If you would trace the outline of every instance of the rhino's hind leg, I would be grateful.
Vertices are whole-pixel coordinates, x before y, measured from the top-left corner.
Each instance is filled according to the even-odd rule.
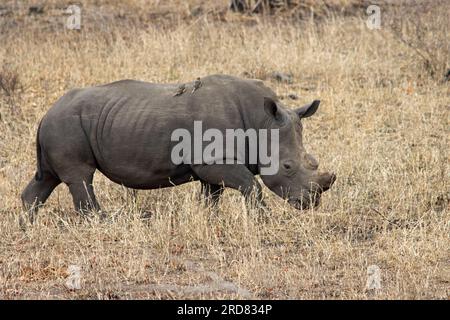
[[[93,181],[93,172],[81,176],[80,178],[75,181],[67,182],[66,183],[72,196],[75,209],[77,211],[84,214],[90,211],[100,211],[100,207],[96,199],[92,183]]]
[[[62,182],[67,185],[72,196],[75,210],[81,213],[86,213],[93,210],[97,212],[100,208],[96,199],[92,185],[94,173],[96,170],[96,161],[86,134],[81,126],[78,117],[73,116],[56,123],[48,124],[44,122],[41,128],[41,140],[45,141],[45,154],[52,168],[58,175]],[[68,137],[62,140],[61,136]]]
[[[22,193],[21,196],[23,207],[28,213],[29,217],[31,223],[33,223],[39,207],[40,205],[44,204],[47,199],[52,192],[61,182],[58,178],[53,176],[50,172],[43,172],[42,179],[38,180],[34,176]]]

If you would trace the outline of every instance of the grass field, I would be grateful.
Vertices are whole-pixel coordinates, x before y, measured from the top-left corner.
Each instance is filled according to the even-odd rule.
[[[450,299],[450,193],[449,148],[450,82],[443,80],[450,63],[448,1],[399,6],[381,4],[381,29],[371,30],[366,25],[367,14],[361,1],[327,1],[337,7],[353,8],[343,14],[338,10],[328,12],[319,4],[268,14],[243,14],[226,11],[226,1],[131,1],[82,1],[82,30],[68,30],[64,26],[69,1],[43,1],[43,12],[29,10],[40,1],[7,1],[0,9],[0,299],[53,299],[204,298],[311,299]],[[67,186],[60,185],[41,209],[36,224],[19,227],[22,212],[20,193],[36,171],[35,136],[39,120],[56,100],[71,88],[100,84],[126,78],[157,82],[183,82],[214,73],[260,78],[276,91],[285,104],[292,107],[317,99],[322,101],[318,114],[304,121],[305,147],[319,159],[321,169],[335,172],[338,178],[332,189],[324,195],[321,206],[313,210],[298,212],[265,188],[265,196],[270,208],[270,218],[265,224],[257,221],[255,212],[246,209],[239,193],[227,190],[213,219],[211,211],[196,200],[201,187],[196,182],[168,189],[134,192],[111,182],[97,173],[94,183],[98,198],[108,217],[105,221],[81,218],[73,209]],[[65,285],[70,264],[81,267],[81,289],[69,290]],[[366,285],[373,265],[379,268],[381,282],[379,289],[370,289]],[[293,74],[292,84],[279,83],[269,76],[275,71]],[[301,97],[297,102],[287,98],[292,92]]]

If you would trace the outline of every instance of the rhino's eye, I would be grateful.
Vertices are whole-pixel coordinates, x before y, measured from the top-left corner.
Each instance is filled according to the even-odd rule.
[[[283,162],[282,166],[284,171],[284,174],[287,176],[291,176],[295,175],[296,171],[296,167],[294,162],[292,160],[288,160],[288,161]]]
[[[292,167],[290,163],[284,163],[283,166],[284,169],[289,170],[292,168]]]

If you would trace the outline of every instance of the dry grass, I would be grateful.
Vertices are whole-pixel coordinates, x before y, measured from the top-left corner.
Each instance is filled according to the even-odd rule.
[[[450,298],[450,279],[449,86],[430,75],[422,60],[384,26],[376,31],[367,30],[364,19],[355,16],[324,19],[320,22],[286,23],[226,13],[226,21],[202,18],[172,20],[170,28],[162,28],[150,21],[125,25],[128,21],[86,19],[87,27],[80,32],[61,29],[62,17],[51,16],[49,7],[42,16],[14,15],[2,19],[0,62],[8,74],[17,74],[22,89],[13,93],[15,100],[0,92],[0,235],[0,298],[12,299],[31,298],[243,298],[247,289],[253,298],[394,299]],[[267,223],[257,223],[254,213],[245,209],[239,194],[227,190],[215,217],[196,200],[200,185],[193,183],[174,188],[133,193],[97,175],[94,182],[99,200],[110,216],[106,221],[84,220],[74,213],[67,188],[60,185],[41,210],[36,224],[22,232],[18,223],[21,210],[19,195],[35,171],[35,134],[38,121],[55,101],[69,89],[127,78],[158,82],[183,81],[214,73],[241,75],[245,72],[264,79],[282,97],[295,92],[303,102],[320,97],[322,105],[318,115],[305,121],[306,147],[321,160],[321,168],[335,171],[339,179],[315,211],[296,212],[266,189],[265,194],[271,209],[271,217]],[[70,291],[64,288],[68,267],[71,263],[82,267],[82,290]],[[376,264],[381,268],[381,290],[366,290],[367,267]],[[441,25],[434,25],[448,45],[449,24],[444,9],[439,8],[444,20],[433,16],[421,22],[427,25],[442,21]],[[274,71],[292,72],[294,84],[278,84],[267,76]],[[450,52],[444,45],[438,56],[448,59]],[[107,12],[89,6],[85,4],[86,12]],[[113,2],[99,1],[111,10]],[[141,219],[148,211],[153,215],[147,219]],[[286,97],[284,103],[294,106]]]

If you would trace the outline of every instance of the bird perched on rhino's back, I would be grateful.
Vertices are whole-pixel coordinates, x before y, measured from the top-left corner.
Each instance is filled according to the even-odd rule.
[[[178,88],[174,95],[172,96],[176,97],[174,96],[179,96],[183,94],[186,90],[186,86],[185,84],[181,84]]]
[[[193,88],[193,89],[191,93],[193,93],[201,87],[202,85],[201,79],[199,77],[194,81]]]

